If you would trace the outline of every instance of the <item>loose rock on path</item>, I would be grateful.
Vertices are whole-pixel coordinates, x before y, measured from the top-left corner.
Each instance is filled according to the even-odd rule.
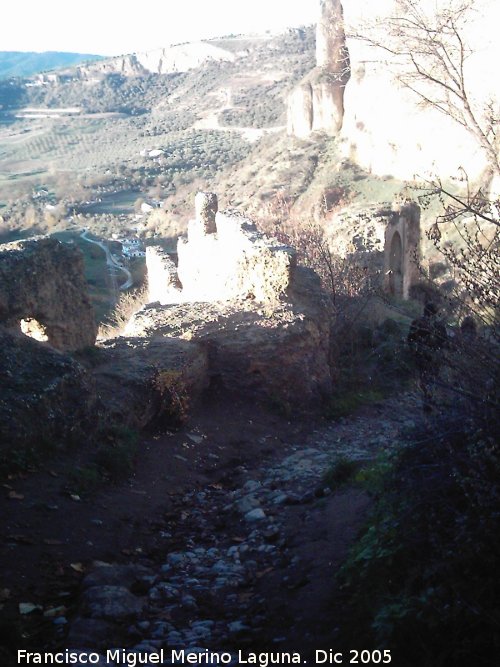
[[[227,478],[176,495],[156,534],[156,559],[132,558],[130,563],[98,563],[83,580],[77,615],[70,620],[66,635],[66,617],[53,619],[68,648],[102,652],[117,646],[142,654],[182,648],[195,653],[227,651],[234,655],[233,664],[237,664],[237,650],[299,650],[318,641],[333,641],[340,612],[332,607],[335,572],[342,563],[370,504],[367,494],[354,488],[332,492],[323,479],[337,458],[368,462],[399,447],[401,429],[412,427],[418,404],[414,396],[405,395],[362,410],[357,416],[316,428],[302,443],[277,447],[269,455],[241,461]],[[203,448],[204,434],[193,434],[192,442]]]

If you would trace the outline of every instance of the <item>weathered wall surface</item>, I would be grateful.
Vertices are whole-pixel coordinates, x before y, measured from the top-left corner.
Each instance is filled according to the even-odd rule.
[[[149,302],[154,302],[159,301],[160,303],[173,302],[180,300],[181,296],[181,286],[177,272],[177,268],[170,256],[169,253],[159,246],[148,246],[146,249],[146,259],[148,283],[148,296]]]
[[[150,301],[159,301],[163,304],[172,303],[205,301],[209,302],[248,298],[263,303],[275,303],[288,289],[292,281],[295,264],[295,250],[266,238],[258,232],[253,222],[235,211],[217,212],[217,199],[213,193],[197,193],[196,218],[189,223],[187,239],[180,238],[177,249],[178,259],[177,275],[171,260],[161,250],[148,248],[147,257],[149,292]]]
[[[349,78],[349,57],[346,46],[343,24],[342,6],[340,0],[321,0],[319,16],[316,33],[316,68],[306,76],[291,94],[288,101],[287,128],[289,134],[301,138],[306,138],[314,131],[323,131],[332,136],[336,136],[342,127],[344,108],[343,98],[345,86]]]
[[[178,273],[186,301],[204,301],[227,300],[238,298],[249,298],[261,302],[274,302],[289,288],[295,263],[295,254],[292,248],[276,243],[264,238],[249,219],[234,212],[219,212],[216,216],[216,234],[206,234],[199,220],[190,221],[187,240],[180,240],[178,246]]]
[[[92,383],[84,369],[70,357],[25,336],[5,330],[0,325],[0,375],[2,387],[0,393],[0,458],[9,457],[11,452],[19,452],[18,448],[26,446],[35,448],[67,446],[79,442],[88,441],[92,428],[96,426],[95,393]]]
[[[127,328],[127,341],[141,339],[149,340],[148,350],[152,344],[165,347],[164,359],[168,359],[169,346],[182,340],[197,350],[207,350],[206,381],[213,381],[232,393],[237,392],[257,397],[284,407],[303,409],[320,406],[331,390],[330,368],[328,363],[329,343],[329,322],[327,309],[317,276],[312,271],[298,267],[290,300],[271,308],[259,307],[251,300],[187,303],[166,305],[150,304],[134,315]]]
[[[331,389],[330,369],[328,364],[329,344],[328,306],[318,278],[312,271],[296,266],[295,250],[263,237],[249,219],[234,211],[217,213],[217,201],[214,193],[199,193],[196,199],[196,218],[189,223],[188,237],[178,242],[178,274],[173,274],[173,262],[160,251],[148,249],[147,262],[151,303],[134,315],[124,331],[129,341],[146,338],[159,347],[164,346],[168,358],[168,346],[181,339],[196,348],[195,360],[203,349],[207,353],[206,381],[215,380],[228,390],[257,395],[282,405],[306,408],[320,404]]]
[[[152,340],[142,337],[121,337],[100,343],[100,364],[92,371],[99,390],[99,396],[105,408],[108,419],[133,428],[142,428],[153,425],[173,423],[188,417],[187,410],[206,386],[209,378],[207,352],[203,346],[182,340],[173,338]]]
[[[45,338],[52,347],[65,351],[77,350],[95,344],[97,329],[84,275],[83,256],[78,249],[51,238],[42,237],[0,245],[0,324],[7,328],[21,329],[21,320],[35,319],[45,334]]]
[[[405,299],[410,297],[412,287],[416,285],[421,278],[419,266],[420,254],[420,209],[415,203],[404,205],[398,212],[394,212],[386,228],[384,250],[384,288],[391,295]]]
[[[365,270],[367,285],[377,290],[382,289],[388,293],[403,299],[412,298],[412,288],[418,285],[422,279],[420,260],[421,252],[420,208],[415,202],[398,203],[372,206],[359,204],[337,212],[328,219],[325,231],[333,252]]]

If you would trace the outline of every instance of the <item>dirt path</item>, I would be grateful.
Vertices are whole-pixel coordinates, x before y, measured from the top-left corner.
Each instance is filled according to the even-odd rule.
[[[227,108],[233,108],[224,106],[217,110],[209,112],[205,117],[197,121],[193,124],[192,129],[216,130],[230,132],[237,132],[241,134],[244,139],[251,143],[258,141],[263,135],[280,132],[286,129],[285,126],[276,126],[264,128],[258,128],[234,126],[229,126],[221,125],[218,117],[221,111]]]
[[[277,126],[265,128],[259,128],[236,126],[229,126],[221,125],[219,121],[219,115],[225,110],[238,108],[233,105],[232,100],[232,91],[231,87],[221,89],[220,93],[225,98],[220,107],[215,110],[206,112],[205,116],[196,121],[193,125],[192,129],[216,130],[230,132],[239,132],[250,144],[258,141],[262,136],[272,133],[281,132],[286,129],[285,126]]]
[[[24,631],[24,646],[58,645],[104,651],[113,637],[116,645],[151,651],[163,647],[205,647],[219,651],[234,651],[239,647],[312,646],[316,639],[333,636],[337,615],[332,607],[334,576],[362,522],[370,499],[356,488],[330,493],[323,480],[326,471],[339,456],[364,461],[397,446],[400,429],[412,423],[416,404],[413,396],[403,396],[368,408],[340,423],[291,422],[245,401],[233,402],[214,397],[200,406],[187,428],[175,433],[156,436],[143,440],[135,474],[127,483],[77,498],[68,481],[68,468],[75,463],[69,458],[23,479],[11,479],[2,502],[1,590],[9,589],[9,598],[2,603],[10,650],[20,646],[14,627]],[[19,616],[19,602],[40,606],[31,615]]]

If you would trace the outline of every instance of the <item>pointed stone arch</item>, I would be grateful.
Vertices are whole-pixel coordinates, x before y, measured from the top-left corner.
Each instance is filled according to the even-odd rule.
[[[401,237],[399,232],[397,230],[392,237],[389,258],[390,269],[389,278],[389,283],[390,293],[394,296],[399,297],[403,297],[403,250]]]
[[[411,287],[419,281],[420,275],[419,267],[420,247],[420,207],[414,203],[409,203],[393,213],[386,228],[384,250],[384,290],[393,296],[405,299],[409,299]]]

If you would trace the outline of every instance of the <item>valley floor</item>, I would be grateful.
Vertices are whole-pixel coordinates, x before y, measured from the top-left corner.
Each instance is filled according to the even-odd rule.
[[[292,421],[246,402],[213,397],[200,406],[187,426],[179,431],[150,436],[142,441],[135,474],[127,483],[102,488],[89,494],[76,494],[68,480],[68,470],[76,464],[69,459],[10,482],[4,490],[0,530],[4,537],[0,555],[4,658],[21,648],[54,650],[62,646],[104,653],[115,646],[146,652],[197,647],[235,655],[232,664],[237,664],[238,651],[299,651],[306,657],[316,649],[333,649],[342,614],[334,578],[364,520],[371,499],[355,486],[331,491],[324,478],[338,458],[366,462],[398,447],[402,430],[413,426],[420,409],[416,396],[405,394],[362,409],[355,415],[337,422]]]

